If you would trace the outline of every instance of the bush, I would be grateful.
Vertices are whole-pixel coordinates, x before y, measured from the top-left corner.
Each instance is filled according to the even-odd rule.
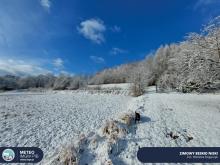
[[[135,97],[137,97],[143,94],[144,94],[145,90],[144,89],[144,85],[142,80],[140,74],[138,74],[134,76],[133,82],[130,88],[131,92],[131,95]]]

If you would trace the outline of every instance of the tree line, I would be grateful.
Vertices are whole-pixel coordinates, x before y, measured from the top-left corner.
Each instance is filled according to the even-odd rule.
[[[160,91],[169,90],[175,90],[183,92],[193,92],[191,91],[204,92],[215,91],[220,89],[220,15],[212,20],[205,26],[202,29],[200,33],[189,33],[185,38],[185,40],[179,43],[175,43],[168,45],[163,45],[158,48],[153,54],[147,55],[145,59],[141,61],[135,63],[122,65],[115,68],[107,69],[97,74],[90,80],[92,84],[106,83],[113,82],[132,82],[137,84],[137,82],[143,86],[156,85]]]
[[[0,77],[0,90],[10,90],[19,89],[38,88],[42,88],[58,90],[63,90],[68,89],[73,90],[81,88],[86,86],[88,81],[88,77],[86,76],[71,76],[64,74],[58,75],[60,76],[55,76],[52,74],[48,74],[44,75],[32,76],[21,77],[9,75],[7,75]]]
[[[183,42],[160,46],[154,53],[147,55],[145,59],[140,61],[121,65],[116,67],[103,70],[92,76],[71,76],[65,75],[55,76],[51,74],[35,76],[21,77],[8,75],[0,77],[0,90],[6,90],[17,89],[36,88],[41,87],[41,88],[64,89],[77,89],[81,87],[84,87],[89,84],[127,83],[134,83],[134,89],[140,91],[137,87],[144,88],[145,86],[156,85],[158,90],[162,91],[167,90],[175,90],[183,92],[190,92],[194,91],[201,92],[215,91],[220,89],[220,16],[210,21],[207,25],[203,27],[200,33],[189,33]]]

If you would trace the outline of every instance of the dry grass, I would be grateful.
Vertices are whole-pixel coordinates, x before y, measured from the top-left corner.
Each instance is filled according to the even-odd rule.
[[[100,147],[100,145],[106,146],[106,153],[107,155],[112,154],[118,154],[121,150],[120,148],[122,140],[127,134],[130,126],[134,123],[133,121],[134,117],[133,117],[132,113],[126,113],[121,116],[120,120],[116,121],[117,120],[110,120],[105,122],[105,123],[100,130],[99,134],[95,134],[95,133],[90,135],[80,134],[77,141],[73,144],[69,145],[65,145],[68,146],[61,149],[61,150],[53,159],[49,164],[58,165],[79,165],[80,161],[80,157],[81,159],[85,150],[90,149],[95,150]],[[103,165],[113,165],[111,159],[107,156],[102,162]]]
[[[128,114],[123,114],[120,118],[124,124],[128,125],[126,126],[131,126],[132,124],[133,119],[134,121],[134,116],[130,113],[126,113]]]
[[[119,131],[120,131],[119,127],[117,123],[117,121],[113,121],[113,120],[111,121],[107,121],[104,126],[102,131],[104,136],[105,136],[110,140],[114,142],[115,141],[117,141],[119,135]]]
[[[112,161],[110,160],[105,160],[107,161],[103,164],[106,165],[113,165]]]
[[[107,150],[108,154],[116,154],[120,151],[119,148],[119,144],[122,138],[125,137],[128,132],[129,128],[129,125],[130,127],[132,123],[132,119],[133,119],[131,114],[124,114],[122,117],[122,121],[124,121],[124,123],[121,123],[123,122],[113,120],[109,121],[106,122],[102,129],[102,134],[106,137],[107,141]]]
[[[78,165],[78,153],[76,148],[73,145],[66,148],[63,148],[59,154],[57,161],[62,164],[65,165]]]
[[[59,152],[57,160],[57,164],[68,165],[79,165],[79,159],[82,146],[86,143],[87,139],[85,135],[86,134],[80,134],[78,138],[79,139],[75,146],[73,144],[66,146],[68,147],[61,148],[63,149]]]

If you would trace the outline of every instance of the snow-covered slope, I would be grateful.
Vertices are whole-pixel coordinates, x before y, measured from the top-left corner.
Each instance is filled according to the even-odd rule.
[[[44,152],[46,158],[48,154],[52,154],[54,150],[69,141],[71,141],[81,133],[87,133],[91,131],[96,131],[107,119],[116,117],[120,113],[127,110],[126,105],[131,98],[127,96],[114,95],[114,96],[108,94],[102,95],[90,94],[83,92],[79,93],[75,93],[67,91],[57,91],[59,92],[39,93],[24,92],[8,93],[1,93],[0,98],[0,146],[33,146],[40,147]]]
[[[107,94],[92,94],[82,91],[75,92],[65,91],[38,93],[25,92],[21,93],[2,93],[0,96],[0,126],[0,146],[37,146],[43,149],[45,153],[44,162],[48,163],[47,158],[53,154],[62,145],[66,143],[71,143],[79,139],[79,134],[84,133],[88,141],[81,151],[81,164],[102,164],[101,160],[106,162],[110,161],[114,164],[131,165],[142,164],[135,158],[139,147],[156,146],[161,147],[210,146],[208,147],[220,146],[220,94],[191,94],[169,93],[156,93],[154,87],[150,87],[145,95],[136,98],[132,98],[127,96]],[[105,138],[100,132],[108,119],[118,120],[116,123],[120,124],[120,115],[127,112],[133,112],[136,111],[141,113],[141,122],[138,124],[132,124],[128,129],[128,134],[117,141],[118,150],[113,153],[108,153],[108,138]],[[93,148],[89,142],[93,143],[95,139],[97,147]]]
[[[118,84],[108,84],[94,85],[89,85],[88,87],[92,88],[96,87],[100,87],[102,89],[112,89],[117,88],[123,90],[128,90],[131,84],[129,83],[120,83]]]
[[[136,126],[136,130],[134,134],[131,134],[127,137],[128,141],[126,149],[118,156],[124,164],[142,164],[137,160],[136,155],[139,147],[200,147],[213,147],[220,146],[220,95],[218,94],[190,94],[168,93],[155,93],[153,88],[150,88],[149,92],[143,96],[136,98],[133,105],[132,104],[132,109],[140,112],[142,117],[141,123]],[[175,138],[170,136],[171,133],[177,137]],[[193,139],[189,138],[192,137]]]

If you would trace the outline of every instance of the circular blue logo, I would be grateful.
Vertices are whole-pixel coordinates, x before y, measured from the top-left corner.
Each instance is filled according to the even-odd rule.
[[[2,157],[4,160],[9,162],[10,161],[14,160],[15,156],[15,154],[13,150],[11,149],[5,149],[2,153]]]

